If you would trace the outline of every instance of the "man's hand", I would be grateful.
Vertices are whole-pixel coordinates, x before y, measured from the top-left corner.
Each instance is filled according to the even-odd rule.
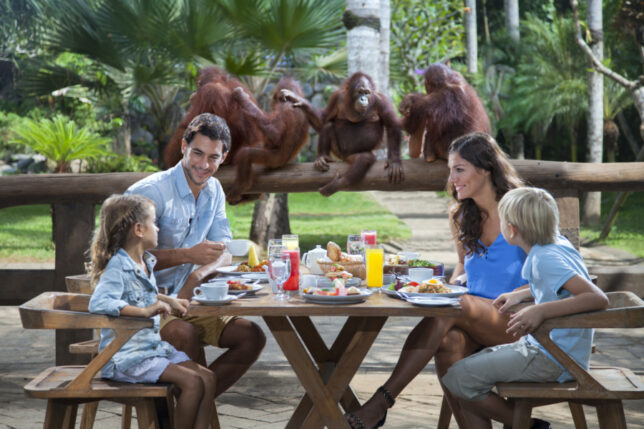
[[[205,265],[217,260],[221,256],[225,249],[225,244],[221,242],[215,242],[206,240],[190,248],[187,252],[189,261],[194,264],[201,265]]]

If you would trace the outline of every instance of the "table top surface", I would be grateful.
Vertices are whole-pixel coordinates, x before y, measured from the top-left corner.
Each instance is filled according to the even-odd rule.
[[[307,302],[299,295],[292,296],[288,301],[279,301],[274,299],[269,286],[254,295],[242,297],[224,305],[203,305],[193,300],[189,309],[189,315],[203,315],[208,314],[258,316],[407,316],[458,316],[461,310],[459,306],[451,306],[429,307],[413,305],[400,299],[389,296],[376,290],[363,302],[351,304],[320,304]]]

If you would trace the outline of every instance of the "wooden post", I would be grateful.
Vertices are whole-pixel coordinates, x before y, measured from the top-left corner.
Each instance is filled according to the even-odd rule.
[[[579,198],[579,192],[575,189],[558,189],[550,191],[556,199],[558,205],[560,220],[559,228],[562,235],[566,236],[575,247],[576,249],[580,248]]]
[[[85,258],[84,253],[88,249],[94,227],[95,217],[94,205],[85,203],[61,203],[52,205],[53,211],[53,234],[56,248],[55,257],[55,270],[53,291],[66,291],[65,276],[81,274],[85,272],[84,264]],[[83,330],[56,330],[56,365],[87,364],[92,356],[79,354],[70,354],[69,349],[70,344],[92,339],[92,329]]]

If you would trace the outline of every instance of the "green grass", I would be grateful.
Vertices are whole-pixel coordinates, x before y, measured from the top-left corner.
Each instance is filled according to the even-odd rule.
[[[378,240],[382,242],[394,239],[405,239],[411,237],[411,232],[408,227],[388,210],[384,208],[366,193],[359,193],[339,192],[330,197],[324,197],[317,193],[297,193],[289,195],[289,211],[290,225],[292,233],[298,234],[301,252],[305,252],[320,244],[325,248],[327,241],[334,241],[342,247],[346,247],[347,235],[359,233],[364,229],[370,229],[378,231]],[[228,206],[227,211],[234,237],[248,237],[251,224],[253,205],[243,205],[241,206]]]
[[[54,247],[52,241],[52,223],[49,205],[33,205],[29,206],[20,206],[7,208],[0,210],[0,259],[15,262],[38,262],[54,260]]]
[[[373,229],[378,231],[379,241],[386,241],[392,239],[406,239],[412,234],[407,226],[365,193],[347,193],[339,192],[328,199],[316,193],[298,193],[289,195],[289,212],[291,231],[299,235],[301,252],[306,252],[320,243],[324,248],[328,241],[334,241],[344,248],[347,235],[358,233],[363,229]],[[8,262],[42,262],[54,260],[54,249],[52,241],[50,206],[45,205],[11,207],[0,210],[0,260]],[[234,238],[246,238],[249,234],[253,210],[253,203],[237,206],[228,206],[227,211]]]
[[[630,252],[640,257],[644,258],[644,192],[633,192],[628,197],[625,204],[620,211],[609,235],[602,243],[609,246],[619,248]],[[617,193],[610,192],[604,192],[602,195],[602,211],[601,224],[603,224],[615,200]],[[595,240],[601,231],[601,226],[596,228],[582,227],[580,233],[583,241]]]

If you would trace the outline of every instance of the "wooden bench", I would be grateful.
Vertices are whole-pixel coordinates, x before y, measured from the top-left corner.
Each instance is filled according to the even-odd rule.
[[[140,329],[152,327],[154,323],[150,319],[130,317],[113,317],[88,313],[90,295],[58,292],[44,292],[19,307],[22,324],[25,329],[76,329],[80,326],[93,329],[108,328],[115,330],[116,338],[86,366],[57,366],[46,369],[24,387],[26,396],[48,400],[44,428],[74,428],[78,404],[103,400],[107,400],[135,406],[139,428],[171,428],[173,411],[172,384],[140,384],[122,383],[95,377],[108,360]]]
[[[573,383],[497,383],[498,395],[512,399],[514,403],[513,429],[529,429],[532,408],[559,402],[569,402],[576,429],[588,428],[581,404],[596,406],[600,429],[626,429],[622,400],[644,399],[644,384],[640,378],[627,368],[609,367],[592,367],[587,371],[581,367],[551,340],[549,334],[552,329],[563,328],[611,328],[628,329],[644,327],[644,302],[632,292],[611,292],[607,294],[611,303],[607,310],[571,315],[547,320],[532,334],[559,362],[575,379]]]

